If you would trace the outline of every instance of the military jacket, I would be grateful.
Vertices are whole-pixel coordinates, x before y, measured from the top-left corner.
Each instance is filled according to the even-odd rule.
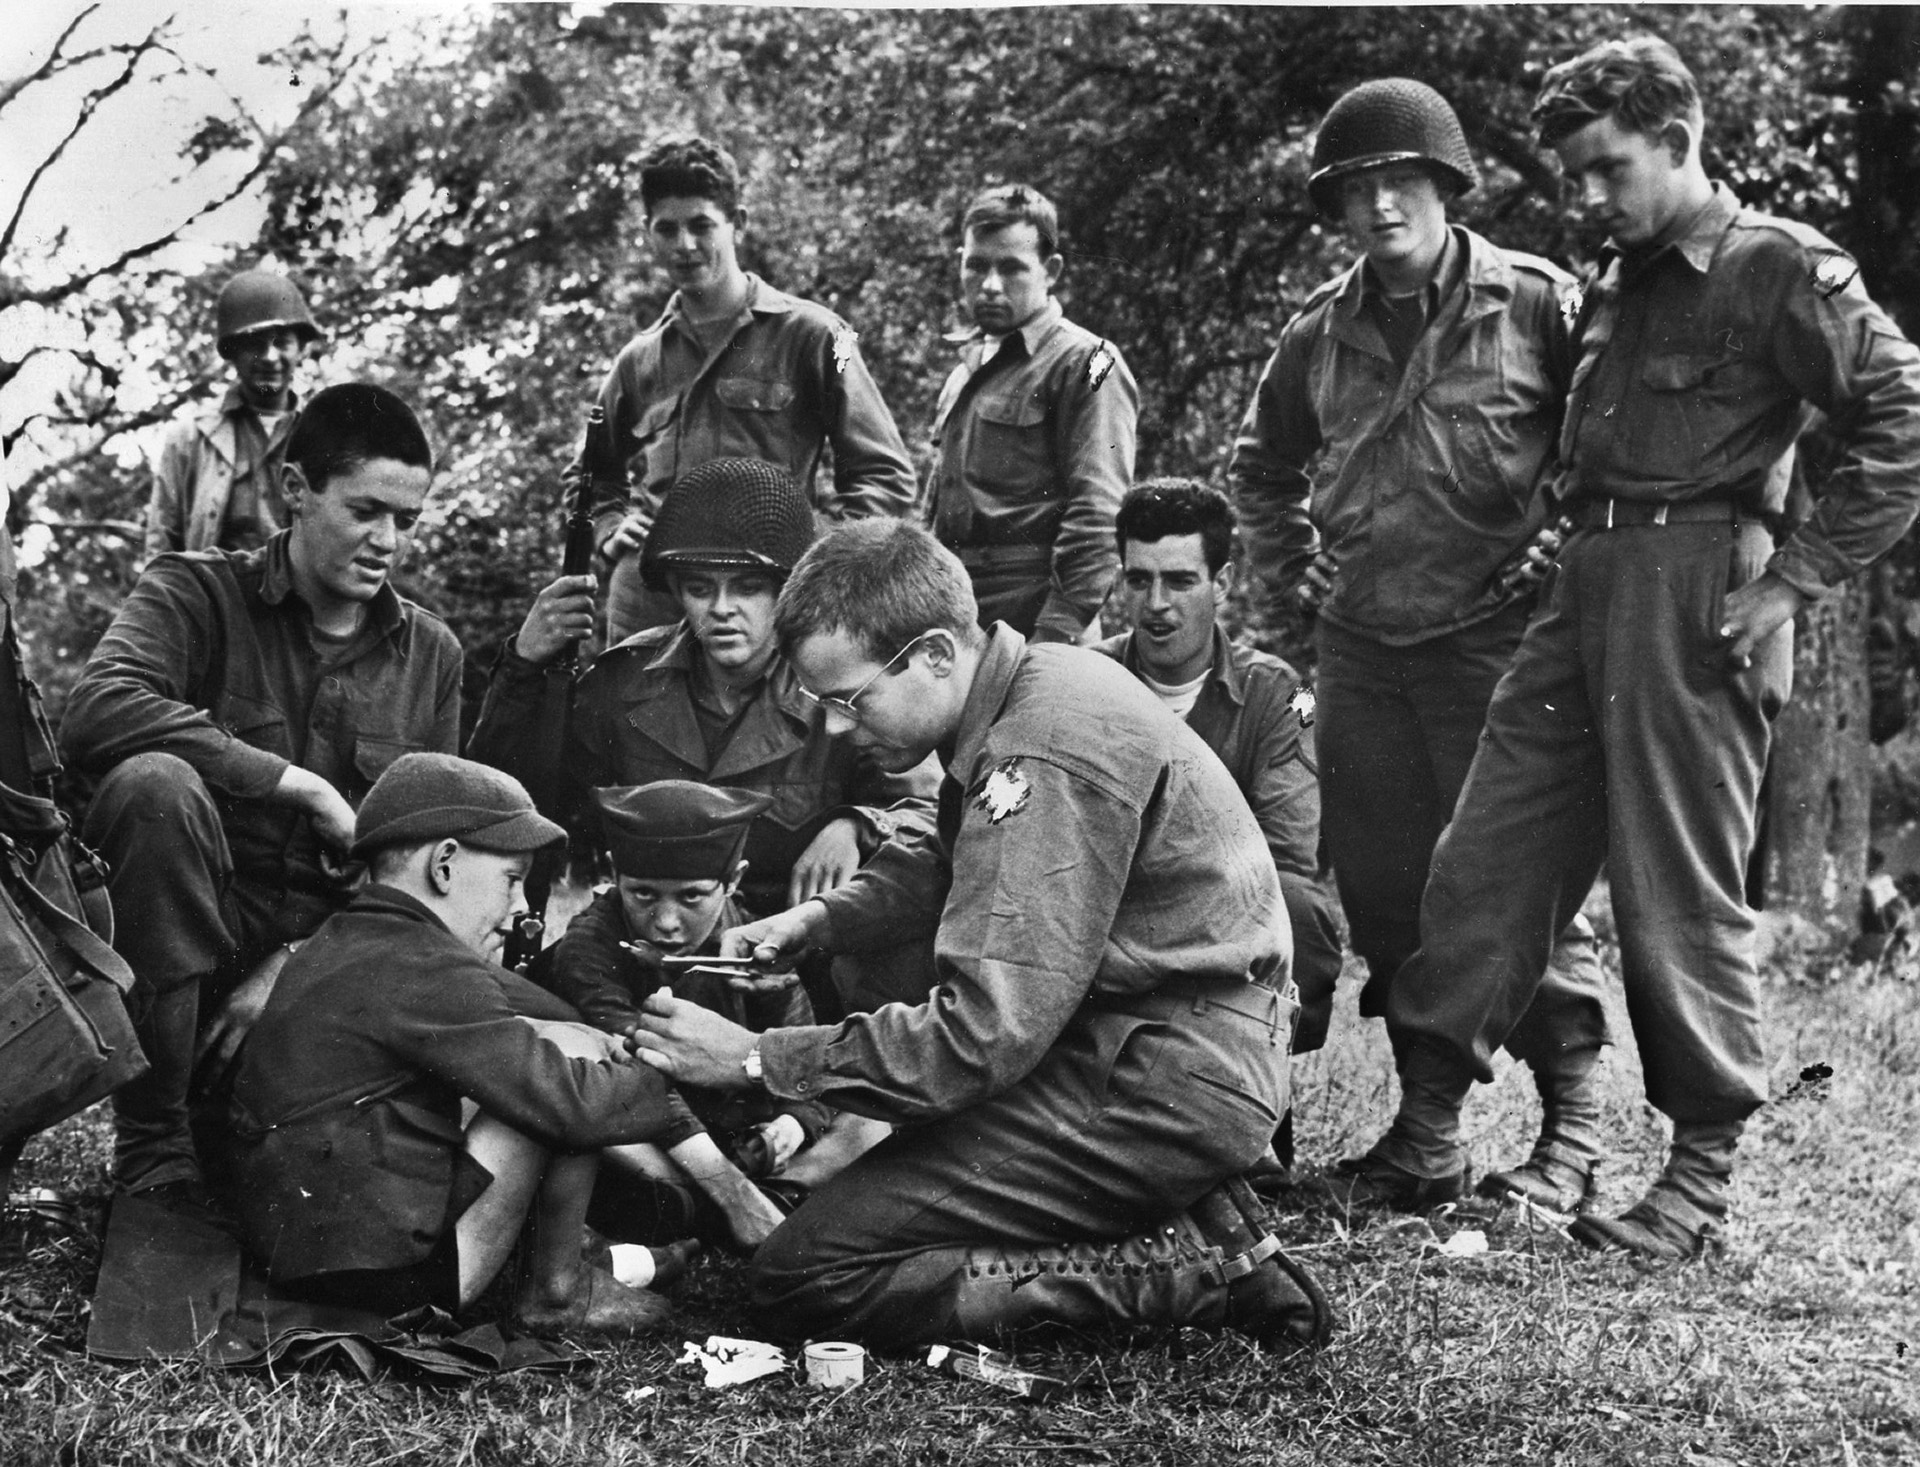
[[[1866,294],[1853,260],[1813,229],[1743,208],[1723,184],[1679,236],[1642,259],[1608,252],[1592,289],[1562,439],[1557,494],[1567,501],[1728,499],[1757,516],[1781,512],[1790,475],[1784,470],[1809,406],[1826,413],[1843,450],[1807,520],[1779,547],[1768,569],[1807,595],[1816,596],[1862,569],[1905,533],[1920,497],[1920,353]]]
[[[1217,625],[1213,634],[1213,667],[1185,721],[1223,762],[1254,812],[1279,873],[1310,879],[1320,878],[1320,799],[1310,711],[1312,702],[1297,673],[1281,658],[1233,643]],[[1098,643],[1096,648],[1138,677],[1140,672],[1131,632]]]
[[[1228,469],[1253,567],[1278,592],[1294,587],[1318,550],[1328,550],[1339,562],[1334,591],[1319,613],[1347,630],[1396,646],[1417,643],[1483,620],[1506,603],[1494,572],[1541,527],[1546,507],[1536,492],[1549,469],[1571,367],[1571,325],[1579,303],[1572,277],[1543,259],[1502,249],[1457,226],[1452,237],[1465,251],[1464,267],[1400,372],[1364,301],[1364,260],[1321,288],[1283,329],[1241,425]]]
[[[710,357],[686,321],[677,294],[658,321],[627,343],[606,378],[599,399],[606,416],[603,462],[611,470],[593,486],[599,540],[608,538],[630,506],[650,518],[681,473],[713,458],[735,456],[766,460],[786,467],[811,494],[824,447],[832,447],[833,488],[815,499],[830,518],[908,514],[917,495],[916,477],[901,436],[860,353],[852,327],[824,308],[778,290],[749,274],[750,296],[726,343]]]
[[[457,641],[442,620],[383,586],[373,599],[359,637],[330,667],[315,648],[309,610],[292,588],[286,531],[259,551],[166,554],[150,564],[95,649],[70,696],[60,732],[68,762],[95,780],[132,755],[156,751],[176,755],[195,768],[219,805],[236,873],[270,887],[329,892],[338,884],[321,867],[319,846],[305,813],[266,801],[291,763],[311,770],[355,806],[390,763],[409,751],[458,752],[462,655]]]
[[[271,530],[285,526],[286,515],[280,495],[280,472],[297,410],[297,396],[268,435],[236,387],[229,388],[219,405],[182,418],[169,427],[155,465],[145,524],[144,550],[147,560],[165,552],[220,548],[229,505],[237,483],[246,483],[255,500],[261,520]]]
[[[1107,597],[1118,564],[1112,524],[1121,499],[1131,486],[1136,446],[1138,387],[1116,347],[1065,319],[1058,301],[1051,301],[1033,320],[1006,336],[990,358],[979,332],[962,338],[961,359],[942,387],[933,430],[936,454],[929,505],[937,535],[961,552],[1029,549],[1038,552],[1038,574],[1051,576],[1052,589],[1036,627],[1058,641],[1077,638]]]
[[[1085,1002],[1151,992],[1170,980],[1284,983],[1291,948],[1278,879],[1259,826],[1223,764],[1192,730],[1119,665],[1075,646],[1033,645],[1003,625],[992,631],[964,706],[942,793],[938,836],[893,839],[849,883],[821,898],[829,913],[828,946],[837,951],[880,948],[932,933],[939,984],[924,1005],[894,1003],[832,1026],[773,1030],[760,1041],[766,1084],[776,1096],[823,1099],[834,1107],[899,1123],[947,1116],[1007,1090],[1034,1069]]]

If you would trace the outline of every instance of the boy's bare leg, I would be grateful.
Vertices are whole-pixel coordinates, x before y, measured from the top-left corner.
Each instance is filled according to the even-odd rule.
[[[466,1151],[492,1174],[493,1181],[455,1224],[460,1274],[460,1304],[465,1309],[484,1291],[504,1266],[520,1235],[548,1162],[546,1148],[484,1111],[476,1116],[466,1132]],[[579,1243],[576,1231],[574,1247],[577,1254]]]
[[[688,1181],[686,1174],[675,1164],[660,1146],[648,1142],[636,1142],[604,1148],[602,1155],[608,1165],[617,1169],[638,1174],[652,1180],[679,1184]]]

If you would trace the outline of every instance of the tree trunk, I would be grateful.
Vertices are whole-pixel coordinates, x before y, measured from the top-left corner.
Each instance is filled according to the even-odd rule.
[[[1796,624],[1793,696],[1775,722],[1764,819],[1761,883],[1766,909],[1794,913],[1837,931],[1857,927],[1859,894],[1866,877],[1869,836],[1870,773],[1865,629],[1868,600],[1865,584],[1857,579],[1804,612]]]

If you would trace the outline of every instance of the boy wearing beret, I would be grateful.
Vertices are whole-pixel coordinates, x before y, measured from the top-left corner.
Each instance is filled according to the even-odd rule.
[[[742,857],[752,822],[774,802],[767,794],[682,780],[664,780],[641,786],[599,788],[592,793],[617,880],[568,926],[554,953],[555,990],[601,1031],[624,1036],[636,1026],[645,997],[661,987],[754,1032],[816,1022],[807,994],[799,985],[745,992],[721,968],[684,967],[673,961],[717,952],[720,933],[753,919],[736,899],[748,863]],[[755,1247],[779,1224],[784,1213],[753,1180],[778,1176],[777,1191],[792,1196],[883,1134],[886,1128],[835,1114],[824,1104],[683,1084],[668,1096],[674,1119],[653,1143],[617,1148],[609,1157],[617,1170],[651,1178],[656,1190],[642,1203],[629,1179],[605,1178],[593,1221],[613,1234],[665,1241],[691,1230],[719,1242]],[[814,1152],[833,1124],[833,1144]]]
[[[582,1227],[602,1147],[656,1137],[669,1122],[666,1087],[653,1072],[631,1064],[560,1002],[496,963],[509,928],[526,907],[522,884],[534,851],[565,838],[512,777],[451,755],[406,754],[376,781],[357,814],[353,854],[367,862],[372,881],[290,958],[239,1058],[233,1094],[236,1201],[244,1238],[280,1289],[306,1298],[395,1314],[426,1304],[459,1314],[491,1283],[532,1223],[514,1314],[528,1330],[606,1336],[645,1332],[665,1323],[669,1309],[655,1293],[628,1288],[582,1259]],[[463,1129],[463,1100],[479,1107]]]

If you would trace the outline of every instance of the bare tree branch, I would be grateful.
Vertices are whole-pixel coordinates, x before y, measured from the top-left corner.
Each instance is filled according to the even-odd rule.
[[[35,167],[23,188],[4,231],[0,231],[0,258],[10,253],[15,235],[40,181],[51,168],[56,165],[72,142],[85,128],[100,106],[131,83],[144,56],[157,46],[160,30],[157,26],[144,40],[127,51],[125,63],[119,76],[88,92],[72,125],[64,136]]]
[[[344,50],[343,45],[333,51],[327,84],[310,92],[287,129],[265,137],[251,166],[229,187],[163,233],[128,248],[100,266],[81,272],[40,290],[19,292],[13,299],[46,305],[68,298],[86,289],[96,280],[112,274],[167,247],[194,224],[240,197],[271,167],[278,144],[343,85],[349,73],[368,54],[369,46],[342,63],[340,58]]]
[[[94,3],[87,6],[74,18],[56,40],[45,61],[31,73],[0,87],[0,109],[4,108],[22,91],[34,83],[45,80],[62,71],[106,53],[113,48],[102,48],[63,58],[61,51],[81,25],[99,10],[99,3]]]

